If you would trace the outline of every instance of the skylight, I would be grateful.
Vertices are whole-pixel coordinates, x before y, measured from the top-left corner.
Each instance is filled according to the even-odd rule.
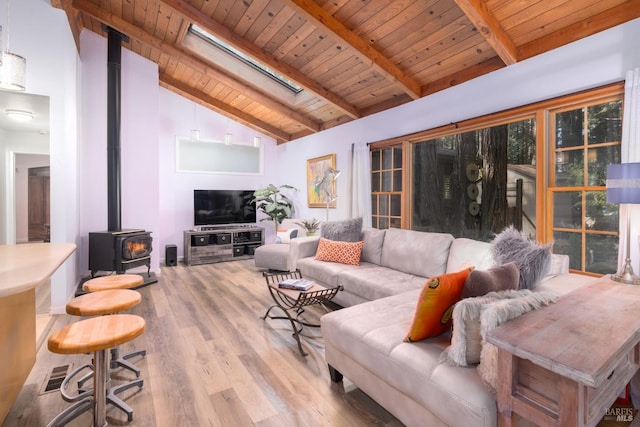
[[[295,94],[302,92],[303,88],[299,86],[290,80],[274,71],[219,39],[210,34],[203,29],[191,23],[189,30],[189,32],[201,38],[213,46],[245,63],[278,83]]]

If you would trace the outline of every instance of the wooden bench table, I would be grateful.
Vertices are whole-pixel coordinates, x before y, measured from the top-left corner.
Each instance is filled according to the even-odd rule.
[[[604,278],[592,284],[562,296],[556,303],[528,313],[502,325],[487,334],[487,341],[498,347],[498,367],[499,379],[497,387],[498,426],[511,426],[514,412],[540,426],[595,426],[613,403],[639,367],[640,315],[640,286],[626,285]]]

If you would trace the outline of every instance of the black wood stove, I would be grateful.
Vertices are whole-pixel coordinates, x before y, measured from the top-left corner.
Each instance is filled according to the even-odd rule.
[[[121,41],[128,41],[128,37],[111,28],[103,26],[108,35],[107,112],[107,167],[108,231],[94,232],[89,232],[89,268],[93,278],[98,271],[114,272],[122,275],[127,269],[147,265],[147,276],[151,278],[150,265],[152,246],[151,232],[137,229],[121,229],[121,196],[120,127],[121,112],[120,99],[121,55]]]
[[[150,264],[152,248],[152,240],[151,233],[143,230],[124,230],[120,231],[89,232],[89,268],[93,278],[98,271],[113,271],[118,274],[122,274],[128,269],[145,265],[147,266],[147,275],[150,276]]]

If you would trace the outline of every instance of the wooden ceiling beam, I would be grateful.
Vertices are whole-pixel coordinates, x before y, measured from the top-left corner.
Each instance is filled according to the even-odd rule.
[[[487,8],[483,0],[454,0],[458,6],[498,55],[506,65],[511,65],[517,62],[517,49],[513,41],[502,27],[499,22],[495,17]]]
[[[583,20],[563,28],[545,36],[532,41],[523,45],[518,48],[518,56],[520,60],[524,60],[597,33],[621,24],[636,18],[640,17],[640,0],[631,0]]]
[[[207,16],[203,15],[199,10],[183,0],[159,0],[164,4],[205,30],[272,69],[284,75],[310,92],[332,104],[353,118],[363,117],[355,106],[349,103],[341,97],[325,88],[296,69],[266,53],[228,28]]]
[[[161,73],[159,77],[161,87],[163,87],[200,104],[204,102],[206,106],[227,117],[229,117],[270,136],[280,141],[287,141],[291,140],[291,136],[277,128],[259,120],[248,114],[217,99],[203,93],[192,86],[176,79],[167,74]]]
[[[302,15],[309,21],[316,25],[326,29],[345,43],[353,48],[368,61],[373,68],[387,79],[392,81],[399,85],[405,93],[413,99],[420,99],[420,84],[414,79],[409,76],[388,58],[375,49],[372,45],[367,42],[350,30],[343,24],[312,0],[283,0],[284,4],[292,8],[298,13]]]
[[[367,108],[363,108],[362,110],[364,114],[369,115],[384,111],[404,104],[411,101],[407,95],[402,95],[396,97],[390,98],[377,104],[372,105]]]
[[[257,90],[243,82],[222,72],[202,61],[186,53],[180,49],[155,37],[126,21],[106,11],[88,0],[73,0],[73,7],[78,11],[86,14],[99,21],[104,23],[150,47],[158,50],[180,62],[180,63],[208,76],[233,89],[245,96],[265,106],[315,132],[320,131],[320,124]]]
[[[422,89],[423,97],[460,84],[480,76],[484,75],[502,68],[505,66],[501,58],[496,56],[471,67],[468,67],[464,70],[453,75],[442,78],[427,84]]]

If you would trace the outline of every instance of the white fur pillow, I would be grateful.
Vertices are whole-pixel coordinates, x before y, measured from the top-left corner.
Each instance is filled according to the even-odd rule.
[[[485,341],[487,333],[501,324],[518,317],[530,311],[535,310],[552,303],[558,299],[559,295],[554,292],[546,291],[534,292],[527,290],[521,290],[519,291],[504,291],[507,292],[521,292],[525,295],[511,299],[504,299],[491,304],[482,311],[480,322],[481,323],[480,332],[482,339],[482,348],[478,370],[480,376],[492,393],[496,392],[497,381],[498,377],[497,366],[497,355],[498,351],[497,347]]]
[[[455,366],[483,365],[483,359],[487,345],[483,341],[487,331],[526,312],[540,307],[556,300],[558,296],[551,292],[533,292],[529,290],[507,290],[496,292],[491,292],[483,296],[463,299],[456,304],[452,314],[453,326],[451,345],[445,349],[440,358],[442,363]],[[496,369],[489,367],[490,362],[483,367],[488,379]]]

